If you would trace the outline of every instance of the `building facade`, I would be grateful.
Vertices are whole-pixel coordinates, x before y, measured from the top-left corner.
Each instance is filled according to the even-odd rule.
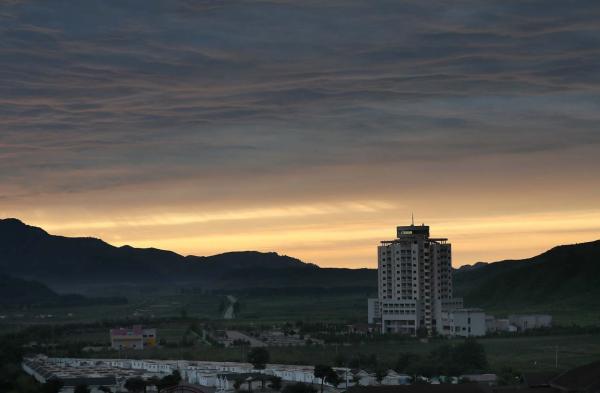
[[[512,314],[514,315],[509,315],[508,319],[511,325],[515,326],[521,332],[532,329],[550,328],[552,325],[552,316],[547,314]]]
[[[157,343],[157,338],[156,329],[148,329],[138,325],[136,325],[131,328],[122,328],[110,329],[111,348],[118,350],[133,349],[140,350],[149,347],[154,347]]]
[[[379,324],[383,333],[400,333],[414,335],[421,329],[429,334],[443,334],[443,313],[453,309],[462,308],[462,299],[453,299],[452,288],[452,272],[451,245],[446,238],[430,238],[429,225],[398,226],[396,239],[384,241],[378,246],[378,299],[369,299],[369,323]]]
[[[458,309],[443,311],[442,316],[442,327],[443,331],[441,334],[448,336],[476,337],[485,336],[487,332],[486,314],[480,309],[471,308],[473,309]]]

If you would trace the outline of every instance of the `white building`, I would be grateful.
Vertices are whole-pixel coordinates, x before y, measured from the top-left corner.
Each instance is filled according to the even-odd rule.
[[[511,325],[515,326],[519,331],[525,331],[531,329],[548,328],[552,326],[552,316],[545,314],[525,314],[521,315],[509,315],[508,319]]]
[[[420,327],[425,328],[429,334],[436,332],[443,334],[442,318],[445,305],[453,306],[452,284],[451,247],[446,238],[429,238],[429,225],[413,226],[397,226],[397,236],[395,240],[382,241],[378,248],[378,299],[369,299],[369,322],[381,324],[381,333],[402,333],[415,335]]]
[[[480,309],[456,309],[442,313],[443,332],[442,334],[450,336],[475,337],[484,336],[487,330],[486,321],[486,314]]]
[[[380,323],[381,319],[381,311],[379,303],[379,299],[375,298],[373,299],[368,299],[368,324],[373,324]]]
[[[270,376],[277,376],[286,382],[300,382],[319,385],[322,381],[314,376],[314,366],[298,365],[268,364],[264,370],[255,370],[250,363],[199,361],[167,360],[99,359],[51,358],[41,355],[24,359],[22,366],[23,370],[43,384],[49,378],[57,378],[66,382],[84,381],[91,386],[107,385],[114,389],[123,389],[123,385],[127,379],[136,376],[147,378],[154,376],[161,378],[178,370],[186,383],[217,388],[218,391],[233,391],[235,381],[241,376],[251,374],[264,374]],[[352,384],[352,374],[350,368],[333,368],[341,378],[340,386],[346,387]],[[67,387],[60,393],[72,393]]]

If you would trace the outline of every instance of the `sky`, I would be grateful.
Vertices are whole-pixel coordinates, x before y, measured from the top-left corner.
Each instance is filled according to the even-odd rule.
[[[169,249],[182,254],[207,255],[236,250],[275,251],[324,266],[375,267],[377,243],[395,237],[395,225],[408,225],[414,212],[416,222],[430,224],[433,237],[448,237],[453,246],[454,265],[532,256],[556,245],[600,239],[600,3],[596,1],[533,0],[381,1],[216,0],[62,1],[0,0],[0,217],[14,217],[62,236],[97,236],[112,244]]]

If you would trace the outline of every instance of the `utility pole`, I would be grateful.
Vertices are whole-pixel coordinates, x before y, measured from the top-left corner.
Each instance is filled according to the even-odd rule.
[[[558,369],[558,346],[555,346],[555,368]]]

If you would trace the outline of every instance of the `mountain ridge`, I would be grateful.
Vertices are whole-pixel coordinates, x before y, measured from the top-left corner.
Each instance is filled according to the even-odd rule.
[[[29,226],[16,219],[0,220],[0,271],[15,277],[40,281],[52,288],[65,288],[66,292],[76,291],[75,287],[127,285],[146,286],[187,286],[209,290],[260,288],[352,288],[373,288],[374,293],[377,285],[377,269],[322,268],[292,257],[271,252],[237,251],[208,256],[183,256],[171,251],[153,248],[115,247],[99,239],[87,237],[74,238],[52,235],[40,228]],[[556,246],[536,256],[520,260],[507,260],[489,263],[480,262],[454,270],[454,295],[464,297],[467,307],[498,307],[516,304],[540,304],[544,302],[588,302],[590,296],[600,299],[600,239],[596,241]]]
[[[179,285],[187,283],[201,284],[209,288],[231,284],[234,280],[228,278],[233,275],[240,275],[242,271],[246,279],[270,278],[285,279],[279,285],[301,285],[301,278],[311,276],[316,280],[315,273],[322,271],[324,277],[319,284],[326,285],[327,270],[292,257],[271,252],[245,251],[228,252],[211,256],[184,256],[171,251],[152,248],[135,248],[131,246],[116,247],[100,239],[89,237],[66,237],[49,234],[41,228],[30,226],[17,219],[0,219],[0,271],[22,278],[39,280],[52,285],[62,286],[73,282],[95,284],[104,282],[112,284],[116,283],[129,284],[154,282],[166,285]],[[336,269],[350,279],[356,279],[363,284],[367,283],[359,270],[354,274],[352,269]],[[283,270],[293,270],[296,275],[282,274]],[[374,276],[365,279],[369,282]]]
[[[600,239],[595,241],[556,246],[538,255],[520,260],[505,260],[487,264],[474,269],[467,269],[455,274],[456,295],[464,297],[465,303],[483,307],[490,306],[509,306],[513,304],[534,304],[542,302],[568,302],[576,299],[580,302],[594,302],[589,296],[600,298]]]

